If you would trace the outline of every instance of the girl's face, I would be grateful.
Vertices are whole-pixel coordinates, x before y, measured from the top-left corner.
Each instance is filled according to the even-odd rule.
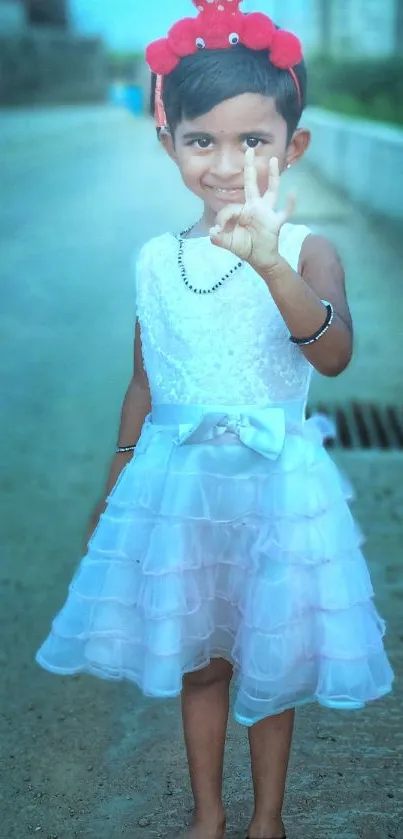
[[[205,209],[204,218],[207,224],[213,223],[218,211],[227,203],[244,203],[244,156],[247,148],[254,147],[259,187],[262,195],[267,189],[270,157],[277,157],[281,170],[301,157],[309,143],[309,131],[297,130],[287,147],[287,124],[276,108],[275,100],[258,94],[247,93],[222,102],[206,114],[193,120],[184,119],[176,129],[174,140],[168,133],[161,137],[167,151],[178,165],[185,185],[203,201]]]

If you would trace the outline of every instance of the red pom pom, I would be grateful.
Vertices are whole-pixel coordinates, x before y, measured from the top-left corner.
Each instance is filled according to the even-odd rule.
[[[196,19],[192,18],[186,18],[179,21],[172,26],[168,34],[168,41],[171,48],[177,56],[182,57],[190,55],[197,51],[196,41],[197,35],[195,28],[196,24]]]
[[[274,23],[265,14],[257,12],[244,17],[242,29],[242,44],[251,49],[256,50],[270,49],[276,36],[277,30]]]
[[[159,75],[166,75],[173,71],[179,62],[179,58],[172,50],[167,39],[160,39],[153,42],[146,48],[146,61],[151,71]]]
[[[220,5],[224,6],[225,11],[229,10],[232,12],[236,11],[243,0],[192,0],[193,4],[197,9],[201,13],[206,11],[209,12],[213,4],[216,5]]]
[[[277,30],[270,53],[270,60],[272,64],[280,69],[288,69],[294,67],[302,61],[303,55],[301,43],[297,36],[292,33],[281,30]]]

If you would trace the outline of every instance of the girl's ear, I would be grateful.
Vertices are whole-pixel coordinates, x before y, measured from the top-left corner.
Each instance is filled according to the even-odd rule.
[[[175,147],[174,140],[169,128],[163,127],[160,131],[159,139],[163,147],[172,160],[177,161],[177,157]]]
[[[295,131],[289,144],[287,151],[287,164],[291,165],[296,163],[306,152],[309,147],[311,140],[311,134],[309,130],[301,128]]]

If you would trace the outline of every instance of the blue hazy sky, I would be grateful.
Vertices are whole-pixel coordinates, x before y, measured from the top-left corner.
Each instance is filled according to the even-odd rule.
[[[150,41],[156,38],[165,36],[169,27],[174,21],[186,16],[191,16],[197,12],[190,0],[70,0],[70,5],[72,17],[75,24],[83,33],[94,33],[101,34],[108,42],[112,46],[119,49],[141,48]],[[242,7],[243,11],[250,11],[259,10],[273,15],[274,0],[244,0]]]

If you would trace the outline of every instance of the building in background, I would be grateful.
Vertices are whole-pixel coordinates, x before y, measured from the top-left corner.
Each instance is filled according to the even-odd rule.
[[[401,47],[399,28],[401,24],[401,0],[336,0],[332,0],[329,5],[330,9],[329,22],[331,37],[331,52],[337,54],[354,54],[364,56],[377,56],[381,57],[394,55],[400,51]],[[324,7],[325,1],[321,0],[320,6]]]
[[[30,27],[54,27],[67,29],[69,26],[69,12],[67,0],[0,0],[0,36],[25,30]]]
[[[101,39],[82,37],[72,31],[69,25],[69,6],[67,0],[0,0],[0,105],[17,105],[105,101],[108,87],[106,54]]]
[[[337,55],[375,56],[382,57],[403,53],[403,0],[267,0],[265,10],[283,28],[296,32],[302,40],[306,53],[321,52]],[[249,4],[251,9],[256,10],[261,4],[257,1]]]
[[[67,0],[23,0],[26,12],[26,17],[29,24],[36,26],[52,26],[61,27],[67,29],[69,25],[69,12]]]
[[[322,35],[320,10],[316,0],[271,0],[270,7],[267,11],[275,22],[282,28],[295,32],[300,38],[303,44],[305,53],[313,52],[317,52],[320,46]]]

